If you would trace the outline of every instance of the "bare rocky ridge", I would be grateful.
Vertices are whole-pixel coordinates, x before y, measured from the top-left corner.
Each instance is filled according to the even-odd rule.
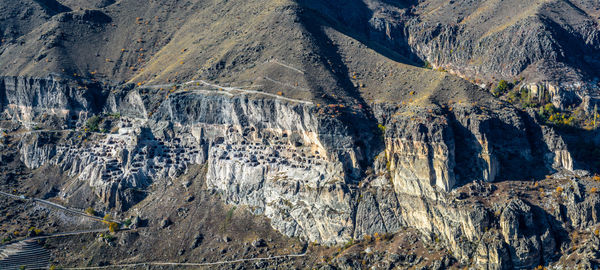
[[[163,258],[191,258],[200,238],[180,224],[216,226],[214,222],[187,216],[191,207],[204,215],[212,205],[222,210],[221,202],[265,218],[286,245],[293,238],[326,246],[344,246],[328,261],[304,260],[314,266],[357,268],[377,265],[370,252],[351,247],[358,241],[361,248],[381,241],[380,236],[402,235],[409,228],[431,245],[410,248],[436,250],[436,262],[425,263],[429,268],[468,267],[491,269],[533,268],[539,265],[562,267],[598,265],[598,198],[594,152],[600,143],[597,130],[569,130],[544,124],[533,110],[522,110],[492,96],[487,90],[449,73],[484,82],[525,75],[522,87],[532,92],[544,85],[558,107],[594,102],[596,91],[597,8],[592,2],[539,1],[535,3],[440,1],[304,1],[175,1],[142,3],[138,1],[24,1],[20,6],[12,1],[0,12],[3,22],[0,49],[0,102],[3,169],[35,174],[52,168],[62,172],[44,195],[83,210],[91,205],[103,212],[148,218],[150,222],[141,238],[133,233],[118,237],[136,250],[165,231],[191,245],[169,241],[169,250],[146,250]],[[134,257],[133,248],[126,253],[110,251],[115,260],[97,258],[104,248],[96,247],[75,258],[57,257],[68,264],[121,262]],[[3,173],[7,186],[19,191],[27,189],[26,173]],[[385,257],[385,268],[418,266],[415,258]],[[451,73],[420,68],[425,60]],[[509,22],[503,15],[518,10]],[[178,214],[161,212],[161,205]],[[196,205],[197,195],[207,202]],[[249,233],[238,227],[241,236]]]

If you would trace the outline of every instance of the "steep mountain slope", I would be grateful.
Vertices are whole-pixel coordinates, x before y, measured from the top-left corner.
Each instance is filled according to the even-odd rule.
[[[5,75],[25,75],[44,76],[49,73],[56,73],[69,78],[96,78],[114,82],[127,81],[144,84],[187,81],[200,78],[225,82],[235,82],[239,85],[260,84],[263,90],[273,92],[284,91],[290,95],[308,98],[320,97],[328,91],[340,98],[347,98],[357,93],[346,93],[351,86],[348,81],[351,75],[319,27],[328,25],[337,31],[349,31],[346,35],[363,35],[353,28],[339,29],[339,23],[329,24],[329,18],[321,18],[294,2],[274,1],[265,6],[262,2],[243,2],[244,8],[238,8],[241,3],[235,2],[206,1],[181,3],[150,2],[148,6],[135,2],[121,1],[100,10],[71,11],[67,8],[60,9],[62,13],[45,11],[39,3],[40,13],[11,19],[17,21],[18,25],[31,27],[16,31],[11,35],[6,34],[1,58]],[[397,60],[408,63],[400,52],[376,45]],[[405,83],[412,83],[412,77],[398,79]],[[406,65],[396,65],[396,69],[411,69]],[[43,24],[38,21],[40,17],[48,19]],[[359,11],[367,8],[351,6]],[[35,9],[36,2],[29,4]],[[362,59],[362,50],[357,58]],[[13,55],[20,55],[17,61]],[[427,74],[425,70],[418,71]]]
[[[342,71],[326,66],[334,61],[335,52],[327,50],[318,27],[326,25],[357,40],[389,58],[407,64],[420,66],[423,60],[474,81],[493,82],[502,79],[511,81],[525,76],[525,83],[548,82],[565,91],[579,91],[579,100],[585,95],[595,95],[599,47],[597,14],[599,5],[593,1],[515,1],[423,1],[417,4],[409,1],[347,1],[335,2],[309,1],[246,2],[241,9],[238,2],[201,1],[197,2],[151,2],[147,4],[125,1],[95,1],[62,4],[54,1],[23,2],[24,9],[4,8],[2,63],[5,75],[61,73],[68,76],[97,77],[108,76],[113,81],[146,82],[203,78],[256,82],[270,65],[263,62],[276,59],[305,71],[305,75],[287,74],[301,85],[317,81],[326,89],[341,84]],[[575,102],[574,98],[565,97],[567,103]]]
[[[194,0],[138,1],[4,0],[0,12],[0,135],[2,191],[43,197],[81,209],[89,208],[121,218],[136,217],[135,232],[115,233],[118,241],[104,234],[99,241],[83,237],[53,244],[56,261],[70,265],[127,263],[161,259],[179,261],[205,258],[257,256],[306,251],[306,242],[324,245],[309,249],[308,258],[284,266],[302,268],[332,266],[343,268],[384,267],[469,267],[491,269],[533,268],[539,265],[565,267],[598,265],[600,200],[597,192],[600,136],[596,128],[598,87],[598,4],[593,1],[542,0],[536,1],[491,0],[411,1],[366,0],[328,1],[298,0]],[[2,224],[0,233],[11,241],[20,224],[43,225],[45,229],[58,230],[79,225],[73,219],[46,214],[33,221]],[[381,240],[400,242],[406,232],[412,240],[399,251],[382,248]],[[255,237],[273,237],[266,248],[248,247]],[[192,230],[204,231],[211,246],[199,248],[198,234]],[[4,202],[9,216],[17,213],[26,206]],[[167,246],[146,246],[168,234]],[[495,85],[501,78],[515,84],[501,90]],[[582,125],[566,124],[576,111]],[[409,257],[416,254],[437,260],[425,262]],[[243,210],[229,230],[236,206]],[[227,234],[235,234],[237,239],[231,245]],[[391,256],[376,257],[386,251],[394,252]]]
[[[535,80],[568,81],[584,80],[597,77],[598,59],[594,58],[600,47],[598,36],[599,27],[597,17],[593,15],[597,8],[591,7],[593,1],[582,1],[576,4],[566,1],[483,1],[478,3],[473,1],[431,1],[414,11],[422,23],[413,24],[415,34],[420,30],[430,35],[415,35],[413,40],[414,44],[427,44],[419,50],[437,65],[458,71],[474,78],[482,77],[488,80],[494,78],[513,78],[523,74]]]

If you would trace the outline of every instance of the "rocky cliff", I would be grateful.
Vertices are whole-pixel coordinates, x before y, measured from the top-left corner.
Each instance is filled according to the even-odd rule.
[[[32,170],[47,164],[56,165],[73,178],[59,193],[66,200],[91,188],[107,208],[129,209],[145,196],[139,192],[153,185],[169,185],[196,163],[209,166],[204,180],[209,190],[214,190],[228,204],[249,206],[257,214],[266,214],[275,229],[286,235],[326,244],[338,244],[376,234],[394,233],[405,227],[416,228],[433,241],[444,241],[456,257],[466,263],[473,257],[476,264],[493,269],[534,266],[552,261],[566,239],[559,235],[565,223],[580,227],[595,223],[598,200],[579,191],[568,189],[565,202],[553,202],[560,211],[549,213],[538,206],[510,197],[500,197],[506,204],[493,200],[499,195],[490,184],[504,180],[538,178],[556,171],[573,171],[573,159],[567,146],[552,128],[539,125],[532,116],[499,103],[479,104],[432,104],[423,106],[380,103],[362,111],[345,110],[337,117],[318,114],[319,106],[309,101],[294,100],[232,90],[212,90],[176,87],[174,92],[161,93],[152,87],[138,88],[124,87],[110,93],[103,107],[84,107],[70,101],[79,98],[70,96],[58,100],[43,98],[43,88],[54,80],[50,79],[18,79],[37,83],[4,87],[4,95],[21,104],[33,104],[15,112],[13,103],[3,103],[4,113],[18,119],[35,119],[38,115],[30,113],[46,108],[45,113],[63,120],[64,127],[74,120],[66,115],[88,116],[96,113],[112,123],[108,133],[42,129],[21,133],[21,160]],[[358,124],[344,121],[343,114],[356,114],[357,119],[371,111],[376,123]],[[84,126],[89,119],[79,119],[79,126]]]
[[[482,269],[532,268],[541,265],[593,267],[598,261],[598,181],[593,178],[598,171],[600,137],[596,128],[599,68],[598,5],[593,1],[478,1],[362,1],[160,1],[58,1],[9,1],[0,12],[0,124],[1,173],[14,169],[36,173],[57,169],[52,191],[42,195],[84,209],[91,205],[107,213],[144,215],[149,197],[168,204],[183,198],[163,198],[155,192],[178,186],[186,192],[186,203],[195,204],[198,193],[217,195],[222,202],[268,218],[270,226],[287,237],[328,246],[346,246],[413,229],[424,244],[435,246],[446,268],[454,257],[459,265]],[[21,172],[10,172],[5,181],[25,189],[29,185]],[[341,268],[359,268],[355,259],[340,256],[328,263]],[[500,78],[514,84],[510,93],[489,94]],[[575,111],[585,116],[582,126],[564,125]],[[178,238],[200,240],[189,232],[199,224],[192,224]],[[187,215],[188,208],[173,206],[179,218]],[[172,221],[162,218],[157,226],[167,231]],[[561,119],[550,122],[549,110]]]

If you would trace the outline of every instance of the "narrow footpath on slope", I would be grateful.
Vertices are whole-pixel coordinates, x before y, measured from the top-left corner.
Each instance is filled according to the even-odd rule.
[[[52,207],[59,210],[70,213],[78,215],[95,220],[103,222],[115,222],[121,224],[121,222],[116,220],[110,219],[106,219],[96,216],[90,215],[83,211],[79,209],[68,207],[46,200],[31,197],[27,197],[23,195],[16,195],[0,191],[0,195],[1,195],[17,200],[31,201]]]

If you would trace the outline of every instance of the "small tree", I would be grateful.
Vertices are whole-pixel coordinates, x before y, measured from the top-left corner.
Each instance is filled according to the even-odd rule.
[[[377,126],[379,130],[379,134],[383,137],[381,138],[385,138],[386,127],[384,125],[380,124],[377,125]]]
[[[597,112],[597,104],[595,104],[594,107],[594,113],[593,128],[595,129],[597,126],[598,113]]]
[[[110,222],[109,225],[109,230],[112,234],[113,233],[117,231],[118,231],[119,227],[118,223],[114,222]]]
[[[561,187],[557,187],[556,189],[556,193],[560,195],[563,191],[564,189]]]
[[[86,129],[86,131],[92,132],[96,132],[99,130],[99,126],[101,119],[99,116],[95,115],[88,119],[85,125]]]
[[[123,222],[123,224],[124,226],[129,227],[132,223],[131,219],[129,218],[127,219]]]
[[[497,97],[498,97],[502,95],[508,91],[511,87],[511,86],[507,81],[503,80],[501,80],[492,92],[493,95]]]
[[[37,227],[31,227],[29,228],[31,229],[27,230],[35,235],[39,235],[41,234],[41,230],[36,228]]]
[[[95,210],[91,207],[89,207],[85,209],[85,213],[89,214],[87,215],[95,216],[96,214]]]

